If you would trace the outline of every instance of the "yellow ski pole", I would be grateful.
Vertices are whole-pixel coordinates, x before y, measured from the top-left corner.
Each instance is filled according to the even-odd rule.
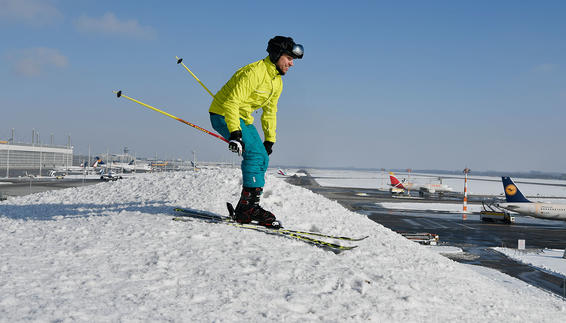
[[[142,102],[127,96],[124,93],[123,95],[121,90],[117,91],[113,91],[117,96],[118,98],[123,97],[134,102],[139,104],[145,107],[165,115],[178,121],[186,124],[194,128],[213,136],[224,141],[227,143],[230,142],[223,137],[217,134],[200,127],[168,113],[166,112],[146,104]]]
[[[182,62],[183,59],[176,56],[177,62],[177,64],[181,64],[193,77],[197,80],[208,93],[214,98],[214,96],[210,90],[206,87],[194,73],[183,63]]]

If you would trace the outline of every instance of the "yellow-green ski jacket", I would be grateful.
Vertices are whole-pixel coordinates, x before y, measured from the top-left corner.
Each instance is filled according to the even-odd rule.
[[[281,76],[278,72],[275,65],[270,61],[269,56],[261,60],[254,62],[239,69],[214,97],[214,99],[208,111],[214,113],[224,116],[230,132],[241,130],[239,118],[243,119],[246,125],[253,123],[254,119],[251,113],[260,108],[264,109],[261,117],[262,127],[264,134],[264,140],[274,142],[276,141],[276,123],[277,103],[283,88]]]

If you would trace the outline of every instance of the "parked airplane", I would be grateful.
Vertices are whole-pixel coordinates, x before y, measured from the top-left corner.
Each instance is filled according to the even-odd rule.
[[[119,171],[128,173],[133,172],[148,172],[152,170],[151,166],[148,164],[137,164],[135,160],[131,160],[129,163],[117,162],[112,162],[110,166],[111,169],[117,170]]]
[[[405,191],[414,190],[419,191],[425,193],[431,193],[440,192],[438,193],[447,192],[451,192],[452,188],[444,184],[431,184],[433,183],[425,184],[419,184],[406,181],[404,178],[403,181],[399,181],[394,174],[395,173],[390,172],[390,184],[392,187],[391,191],[395,193],[399,193]]]
[[[525,198],[518,188],[511,179],[510,177],[502,177],[503,186],[507,203],[499,203],[498,206],[507,210],[519,213],[520,214],[534,217],[555,220],[561,220],[566,221],[566,204],[532,202]]]
[[[105,165],[105,163],[101,158],[97,156],[96,158],[95,156],[95,161],[92,166],[94,168],[99,167],[97,166]]]
[[[60,166],[50,171],[50,176],[63,176],[71,174],[80,174],[91,173],[96,171],[100,161],[102,166],[104,164],[97,156],[97,159],[92,166],[88,166],[88,163],[85,161],[82,162],[80,166]]]
[[[280,168],[279,167],[276,174],[283,177],[298,177],[305,176],[307,175],[303,172],[293,172],[288,170],[284,170]]]

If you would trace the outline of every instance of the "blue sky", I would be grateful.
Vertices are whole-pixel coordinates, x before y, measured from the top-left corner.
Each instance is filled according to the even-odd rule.
[[[371,168],[456,169],[522,171],[534,170],[563,172],[566,159],[564,123],[566,117],[566,1],[406,1],[402,2],[346,1],[267,2],[263,1],[172,1],[0,0],[0,141],[9,138],[13,127],[18,141],[30,142],[32,129],[40,131],[42,141],[48,143],[51,133],[58,144],[64,144],[69,133],[77,152],[120,152],[125,145],[139,156],[159,156],[163,158],[191,158],[193,149],[200,160],[237,161],[221,141],[124,99],[116,99],[111,90],[123,90],[125,94],[210,130],[207,110],[212,99],[175,60],[176,55],[215,93],[239,67],[265,57],[267,40],[275,35],[291,36],[305,47],[305,55],[283,79],[284,89],[279,104],[277,140],[271,159],[271,164]]]

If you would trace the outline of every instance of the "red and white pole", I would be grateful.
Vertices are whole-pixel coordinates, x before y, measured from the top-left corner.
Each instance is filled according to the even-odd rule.
[[[464,195],[463,204],[463,208],[462,219],[465,220],[466,220],[467,216],[466,213],[468,213],[467,206],[467,180],[468,174],[470,171],[470,169],[469,168],[465,168],[463,172],[464,172],[465,176]]]

